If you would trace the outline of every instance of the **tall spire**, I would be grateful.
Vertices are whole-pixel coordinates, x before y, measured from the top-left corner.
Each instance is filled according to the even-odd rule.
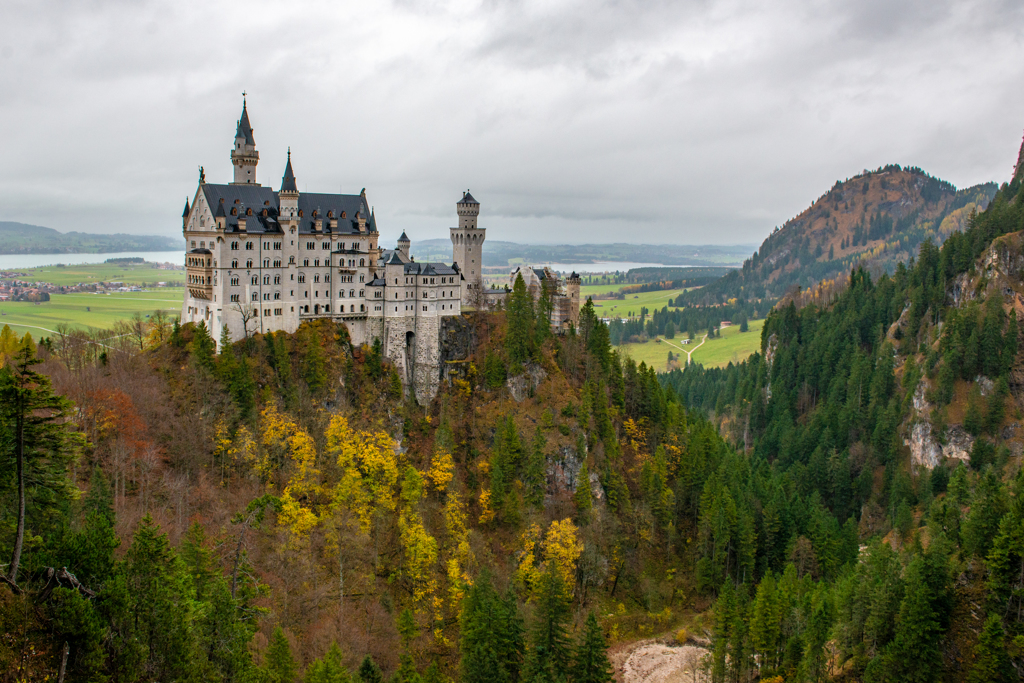
[[[184,210],[182,216],[183,218],[187,218],[190,212],[190,205],[187,197],[186,200]]]
[[[243,92],[243,109],[240,118],[237,123],[236,138],[244,138],[245,144],[250,145],[255,145],[252,129],[247,112],[247,103]]]
[[[259,185],[256,181],[256,170],[259,160],[259,154],[256,149],[252,131],[247,111],[247,103],[243,92],[243,110],[237,123],[236,134],[232,148],[231,155],[232,164],[234,168],[234,178],[232,184],[248,184]]]
[[[286,168],[282,180],[282,184],[280,192],[298,193],[297,187],[290,159],[290,148],[289,146]]]

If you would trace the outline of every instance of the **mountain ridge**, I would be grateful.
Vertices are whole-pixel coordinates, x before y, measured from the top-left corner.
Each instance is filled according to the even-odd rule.
[[[112,253],[127,251],[169,251],[181,249],[180,241],[170,237],[151,235],[132,235],[123,233],[105,234],[97,234],[72,231],[66,233],[47,227],[13,221],[0,221],[0,254]]]

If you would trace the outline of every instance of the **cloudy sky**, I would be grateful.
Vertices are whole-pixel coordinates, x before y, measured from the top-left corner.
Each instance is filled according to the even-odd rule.
[[[842,178],[888,163],[916,165],[959,186],[1009,178],[1024,129],[1024,4],[1017,0],[821,0],[789,1],[411,0],[346,2],[5,0],[0,41],[0,218],[71,230],[178,235],[184,199],[195,192],[199,164],[212,183],[231,180],[229,153],[244,89],[261,159],[257,179],[278,188],[289,144],[300,190],[357,192],[365,186],[387,243],[405,229],[415,239],[446,236],[461,191],[470,188],[481,203],[489,238],[536,242],[755,243]]]

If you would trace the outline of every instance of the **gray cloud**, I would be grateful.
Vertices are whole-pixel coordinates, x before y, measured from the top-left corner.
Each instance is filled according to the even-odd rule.
[[[3,217],[68,230],[176,233],[183,198],[193,193],[200,163],[214,182],[230,179],[229,151],[242,89],[248,90],[263,183],[277,186],[290,144],[301,190],[356,192],[366,187],[387,240],[407,229],[415,239],[442,236],[454,219],[453,203],[468,185],[482,202],[484,219],[493,238],[560,242],[611,241],[717,243],[756,242],[840,179],[886,163],[917,165],[960,186],[1009,177],[1024,123],[1024,6],[1013,0],[755,2],[751,0],[538,0],[368,3],[308,2],[12,1],[5,6],[6,32],[0,39]]]

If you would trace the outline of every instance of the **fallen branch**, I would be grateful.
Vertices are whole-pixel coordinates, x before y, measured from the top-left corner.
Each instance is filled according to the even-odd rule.
[[[8,585],[15,594],[22,594],[22,589],[4,575],[0,573],[0,582]]]

